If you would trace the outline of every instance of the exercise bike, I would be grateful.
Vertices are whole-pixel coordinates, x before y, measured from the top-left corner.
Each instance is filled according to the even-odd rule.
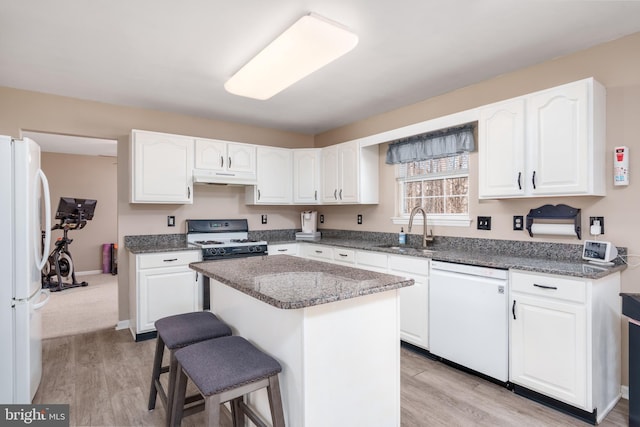
[[[63,237],[59,238],[55,243],[55,247],[50,254],[41,274],[43,288],[47,288],[54,292],[60,291],[71,288],[89,286],[86,281],[78,282],[75,275],[75,270],[72,256],[69,250],[69,246],[73,240],[68,237],[69,230],[78,230],[83,229],[86,225],[88,220],[91,220],[95,209],[96,201],[92,200],[68,198],[60,198],[56,219],[60,220],[59,224],[55,225],[52,230],[63,229]],[[44,247],[45,232],[42,233],[42,242]],[[67,280],[71,278],[70,282],[63,281],[63,278]]]

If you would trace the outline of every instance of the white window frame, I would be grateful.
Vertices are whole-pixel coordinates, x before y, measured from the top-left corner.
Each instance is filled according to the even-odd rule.
[[[427,221],[428,225],[450,226],[469,227],[471,223],[469,212],[462,214],[431,214],[427,213]],[[400,213],[404,204],[404,184],[413,180],[397,179],[396,180],[396,216],[391,218],[394,225],[408,225],[409,221],[409,213],[403,214]],[[471,179],[468,168],[465,172],[455,171],[433,174],[426,179],[431,178],[434,180],[446,178],[467,177],[468,180]],[[423,225],[423,215],[417,215],[414,219],[414,225]],[[418,177],[414,181],[424,181],[426,177]],[[470,195],[470,181],[467,192],[467,199]],[[466,206],[470,207],[469,200]]]

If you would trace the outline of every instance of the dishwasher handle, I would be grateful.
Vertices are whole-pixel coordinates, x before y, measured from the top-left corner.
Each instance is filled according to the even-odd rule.
[[[516,305],[516,301],[515,299],[513,300],[512,311],[513,319],[516,320],[516,315],[515,311]]]

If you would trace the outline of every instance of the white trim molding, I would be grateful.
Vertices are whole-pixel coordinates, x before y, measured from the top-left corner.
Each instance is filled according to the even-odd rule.
[[[433,226],[445,226],[468,227],[471,225],[471,219],[467,216],[443,216],[445,215],[434,218],[435,217],[428,217],[427,224]],[[409,216],[403,216],[401,217],[392,217],[391,220],[394,225],[408,225],[409,221]],[[423,225],[423,221],[422,217],[414,218],[414,225]]]

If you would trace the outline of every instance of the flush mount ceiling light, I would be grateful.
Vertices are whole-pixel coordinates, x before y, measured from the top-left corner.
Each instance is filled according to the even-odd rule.
[[[358,42],[358,37],[343,26],[320,16],[311,13],[302,17],[251,60],[226,82],[224,86],[227,91],[236,95],[262,100],[268,99],[298,81],[335,60],[354,48]]]

